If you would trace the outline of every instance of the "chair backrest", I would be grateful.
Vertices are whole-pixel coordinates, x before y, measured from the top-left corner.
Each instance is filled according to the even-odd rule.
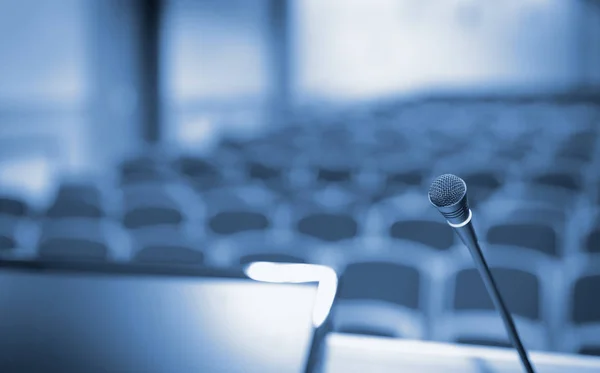
[[[358,234],[358,225],[355,219],[348,214],[327,212],[316,212],[300,219],[297,224],[297,231],[302,234],[327,242],[337,242],[356,237]]]
[[[223,181],[223,176],[216,165],[214,164],[208,159],[190,156],[183,156],[174,162],[173,166],[176,172],[193,184],[194,188],[201,190],[206,190],[220,185]]]
[[[129,229],[135,229],[158,225],[178,225],[183,223],[185,219],[183,213],[174,207],[157,207],[149,206],[147,207],[141,207],[130,210],[125,213],[122,220],[123,226]]]
[[[572,174],[560,172],[555,172],[549,171],[533,177],[532,180],[533,183],[556,187],[564,189],[575,192],[580,191],[582,186],[581,183],[580,176]]]
[[[485,339],[487,338],[479,338],[460,336],[455,339],[457,343],[474,345],[494,347],[508,348],[512,348],[510,341],[499,340],[491,338]]]
[[[24,217],[28,215],[29,211],[28,205],[23,201],[15,198],[7,197],[0,197],[0,215],[7,215],[17,217]]]
[[[486,237],[486,241],[491,244],[498,245],[504,245],[520,247],[530,249],[552,256],[557,256],[561,254],[559,241],[556,230],[552,227],[541,223],[527,223],[523,222],[512,223],[508,223],[499,224],[491,226],[487,232]]]
[[[204,253],[201,251],[188,246],[175,244],[157,244],[155,245],[149,244],[137,252],[134,258],[135,262],[152,263],[175,264],[196,265],[200,265],[204,263]]]
[[[262,231],[268,229],[270,226],[270,222],[268,218],[264,213],[253,211],[246,211],[242,210],[236,211],[230,210],[217,213],[208,220],[208,225],[211,231],[220,235],[232,235],[238,233],[249,231]]]
[[[46,212],[45,216],[52,219],[69,218],[79,217],[84,218],[102,218],[106,215],[101,206],[85,200],[67,200],[63,199],[52,205]]]
[[[18,246],[15,238],[5,234],[0,234],[0,251],[5,250],[13,249],[17,247]]]
[[[108,259],[109,253],[109,249],[105,243],[86,239],[64,237],[60,237],[42,240],[38,246],[38,255],[43,258],[51,259],[70,260],[86,260],[103,261]]]
[[[455,235],[451,228],[447,224],[442,221],[417,220],[396,221],[390,226],[389,233],[390,237],[398,239],[402,239],[420,243],[438,250],[446,250],[452,247],[455,242]]]
[[[581,347],[578,351],[579,354],[593,356],[600,356],[600,345],[596,345],[592,346],[585,346]]]
[[[572,300],[571,321],[575,324],[600,323],[600,297],[598,297],[598,292],[600,288],[600,274],[592,274],[582,276],[575,281],[572,296]]]
[[[516,269],[508,268],[492,268],[492,273],[502,295],[510,311],[515,314],[533,320],[539,320],[541,317],[540,307],[541,299],[541,293],[539,281],[536,275]],[[494,306],[489,296],[477,270],[473,268],[466,268],[458,271],[455,276],[454,293],[452,307],[455,311],[470,310],[489,310],[494,313]]]
[[[418,269],[407,265],[403,265],[399,263],[381,262],[360,262],[348,265],[342,274],[340,281],[340,288],[339,299],[345,299],[368,300],[377,300],[386,302],[411,309],[417,309],[421,308],[420,299],[421,277]]]
[[[102,198],[101,192],[98,187],[90,183],[63,183],[58,190],[55,199],[55,203],[69,202],[74,201],[79,202],[83,202],[95,205],[100,205]]]

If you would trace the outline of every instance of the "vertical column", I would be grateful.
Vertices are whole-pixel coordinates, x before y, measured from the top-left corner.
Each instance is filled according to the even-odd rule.
[[[160,68],[160,62],[161,58],[160,51],[161,17],[163,6],[163,0],[138,0],[138,8],[140,25],[139,44],[139,57],[138,65],[140,76],[140,100],[142,135],[143,139],[150,143],[156,143],[160,142],[161,134],[161,111]]]
[[[269,15],[268,40],[270,59],[270,76],[272,84],[271,100],[273,109],[276,115],[285,113],[289,106],[291,101],[292,73],[291,23],[290,10],[290,4],[289,0],[269,0]]]

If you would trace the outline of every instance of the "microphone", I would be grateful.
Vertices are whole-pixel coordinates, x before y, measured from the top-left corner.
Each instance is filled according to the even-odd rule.
[[[444,174],[435,179],[431,185],[428,194],[429,200],[441,213],[469,250],[486,288],[488,293],[501,317],[510,340],[519,355],[522,365],[527,373],[535,373],[526,351],[522,343],[512,317],[503,300],[482,252],[472,222],[472,213],[468,204],[466,183],[460,177],[450,174]]]

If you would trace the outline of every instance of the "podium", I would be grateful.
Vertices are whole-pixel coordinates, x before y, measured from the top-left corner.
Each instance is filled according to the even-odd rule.
[[[375,337],[331,333],[326,338],[325,345],[326,349],[322,372],[327,373],[440,373],[524,373],[516,352],[512,349],[475,346]],[[600,372],[600,357],[595,357],[531,351],[529,355],[537,373],[585,373]]]

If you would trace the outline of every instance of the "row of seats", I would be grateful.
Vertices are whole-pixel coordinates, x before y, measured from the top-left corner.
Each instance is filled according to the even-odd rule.
[[[341,274],[340,298],[332,320],[337,331],[464,342],[506,345],[507,339],[467,253],[444,221],[427,201],[427,185],[440,173],[454,172],[466,180],[479,234],[495,274],[530,348],[593,353],[599,345],[600,305],[593,294],[600,287],[600,212],[599,138],[600,108],[587,104],[475,102],[471,103],[420,102],[407,105],[386,104],[333,111],[305,111],[281,126],[247,140],[227,138],[209,152],[185,154],[157,148],[125,160],[99,182],[63,183],[46,207],[36,209],[12,195],[0,199],[0,255],[4,257],[40,256],[55,260],[111,260],[184,265],[239,266],[257,260],[318,263],[330,265]]]
[[[307,236],[324,242],[345,244],[354,241],[361,245],[374,238],[411,241],[439,251],[451,250],[457,243],[452,233],[428,202],[425,190],[415,189],[396,196],[396,198],[368,205],[358,203],[342,191],[331,188],[309,192],[292,200],[282,200],[269,190],[259,187],[245,187],[217,190],[205,193],[206,200],[179,201],[160,188],[140,189],[122,202],[123,210],[118,219],[108,218],[101,204],[81,197],[62,197],[60,191],[56,200],[40,218],[30,217],[23,212],[27,209],[23,201],[7,198],[0,199],[0,215],[12,221],[37,222],[46,232],[63,220],[96,220],[117,225],[122,229],[133,231],[166,225],[186,228],[190,239],[209,241],[251,232],[263,236],[266,240],[278,235],[293,237]],[[583,253],[597,253],[599,249],[600,227],[596,224],[600,215],[594,210],[587,211],[590,224],[584,224],[584,220],[569,220],[569,215],[560,209],[534,204],[511,204],[499,197],[476,209],[476,220],[483,241],[491,245],[499,245],[519,248],[553,257],[561,257]],[[8,224],[3,233],[6,239],[17,239],[9,235],[16,224]]]
[[[436,340],[503,346],[510,346],[501,321],[490,300],[478,273],[465,259],[461,267],[440,276],[424,273],[405,263],[380,260],[355,262],[348,265],[342,273],[340,298],[334,310],[333,324],[338,331],[345,332],[409,338],[430,338]],[[600,270],[586,270],[571,278],[563,277],[557,268],[546,267],[534,268],[523,264],[520,269],[497,260],[492,271],[509,308],[513,314],[526,346],[534,350],[553,350],[586,353],[598,352],[600,340],[595,332],[600,321],[600,305],[594,298],[600,283]]]

